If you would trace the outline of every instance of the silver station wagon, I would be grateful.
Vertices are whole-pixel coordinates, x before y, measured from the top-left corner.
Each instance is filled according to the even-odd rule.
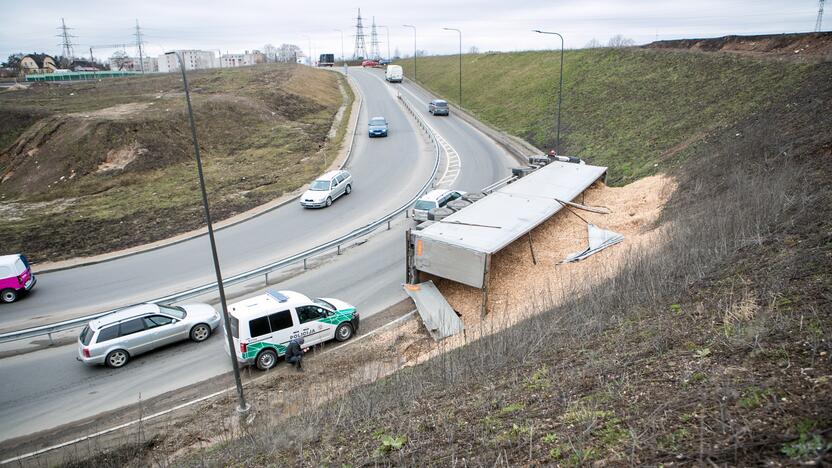
[[[210,304],[191,304],[180,306],[157,305],[148,303],[129,307],[103,316],[88,323],[79,336],[78,360],[86,364],[102,364],[114,368],[122,367],[134,356],[168,344],[187,339],[197,342],[205,341],[220,323],[220,316]]]
[[[310,184],[309,189],[302,194],[300,198],[300,205],[306,208],[312,208],[329,207],[335,199],[343,195],[348,195],[351,193],[353,180],[349,172],[342,170],[327,172],[321,176]]]

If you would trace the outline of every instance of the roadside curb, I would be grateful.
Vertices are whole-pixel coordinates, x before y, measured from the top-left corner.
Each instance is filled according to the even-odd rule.
[[[41,274],[65,270],[77,267],[92,265],[156,250],[181,243],[207,234],[207,226],[165,239],[119,251],[88,257],[83,257],[50,263],[32,264],[33,273]],[[351,76],[347,75],[343,77],[352,90],[354,97],[347,126],[347,138],[343,141],[336,157],[327,170],[343,169],[351,160],[359,116],[363,107],[363,97],[358,89]],[[277,199],[216,223],[214,229],[216,231],[231,227],[270,212],[297,200],[305,190],[308,183],[303,186]]]

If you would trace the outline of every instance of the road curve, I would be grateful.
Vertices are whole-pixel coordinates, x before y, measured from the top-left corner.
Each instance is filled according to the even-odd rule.
[[[228,360],[220,333],[201,344],[187,343],[176,345],[136,358],[124,368],[115,370],[98,367],[86,367],[75,361],[76,345],[56,347],[0,360],[0,437],[2,441],[43,430],[137,402],[211,378],[228,378]],[[405,298],[401,285],[404,281],[403,231],[413,225],[410,219],[401,219],[388,231],[383,231],[361,245],[349,249],[343,255],[329,257],[318,267],[270,287],[276,289],[296,289],[313,296],[337,297],[355,303],[365,318]],[[477,190],[507,176],[514,161],[487,137],[454,115],[448,118],[430,116],[429,122],[460,155],[461,169],[454,186],[467,191]],[[407,94],[407,85],[389,85],[380,80],[379,70],[350,69],[366,99],[367,114],[387,116],[391,121],[391,137],[405,126],[387,104],[399,106],[392,97],[399,90],[416,105],[424,109],[431,96]],[[391,161],[403,168],[412,167],[406,159],[408,155],[396,144],[373,147],[381,152],[372,156],[380,163]],[[260,293],[262,288],[251,286],[234,286],[229,291],[233,296],[244,297]],[[361,137],[363,144],[385,143],[381,139],[370,142]]]
[[[293,202],[244,222],[216,231],[217,243],[224,277],[239,273],[328,241],[363,225],[400,206],[418,192],[432,170],[433,158],[425,153],[424,139],[400,105],[392,99],[386,84],[359,69],[352,73],[364,97],[364,106],[358,122],[352,157],[346,168],[352,173],[355,181],[352,194],[340,198],[328,209],[306,210]],[[0,330],[12,330],[94,313],[164,295],[214,281],[214,275],[207,236],[203,235],[189,240],[150,251],[95,264],[38,275],[38,286],[26,297],[16,303],[0,305]],[[366,133],[367,117],[371,115],[386,115],[391,124],[390,136],[369,140]]]

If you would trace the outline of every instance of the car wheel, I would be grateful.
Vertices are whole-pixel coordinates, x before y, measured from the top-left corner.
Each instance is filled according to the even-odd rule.
[[[345,192],[348,196],[350,194],[352,189],[351,190],[351,185],[348,184],[346,187]]]
[[[5,303],[11,303],[17,300],[18,294],[16,290],[10,289],[4,289],[0,295],[0,299]]]
[[[109,352],[105,359],[105,364],[109,367],[114,368],[118,368],[122,367],[127,364],[130,358],[129,354],[124,350],[119,349]]]
[[[277,353],[273,350],[267,349],[258,354],[256,361],[256,367],[260,370],[266,371],[272,368],[276,365],[277,361]]]
[[[353,329],[351,324],[347,323],[341,323],[337,328],[335,334],[335,339],[341,342],[345,341],[352,337],[353,333]]]
[[[201,342],[206,340],[211,334],[211,328],[206,324],[198,324],[191,328],[190,335],[190,339],[195,342]]]
[[[332,201],[331,197],[327,197],[326,202],[326,207],[327,207],[331,206],[332,202]]]

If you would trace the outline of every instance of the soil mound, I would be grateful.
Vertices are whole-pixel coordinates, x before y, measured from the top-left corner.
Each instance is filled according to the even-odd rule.
[[[663,49],[685,49],[709,52],[722,52],[756,56],[767,56],[788,59],[814,61],[832,61],[832,32],[817,32],[817,33],[741,36],[732,35],[714,38],[687,39],[658,41],[645,45],[644,48]]]

